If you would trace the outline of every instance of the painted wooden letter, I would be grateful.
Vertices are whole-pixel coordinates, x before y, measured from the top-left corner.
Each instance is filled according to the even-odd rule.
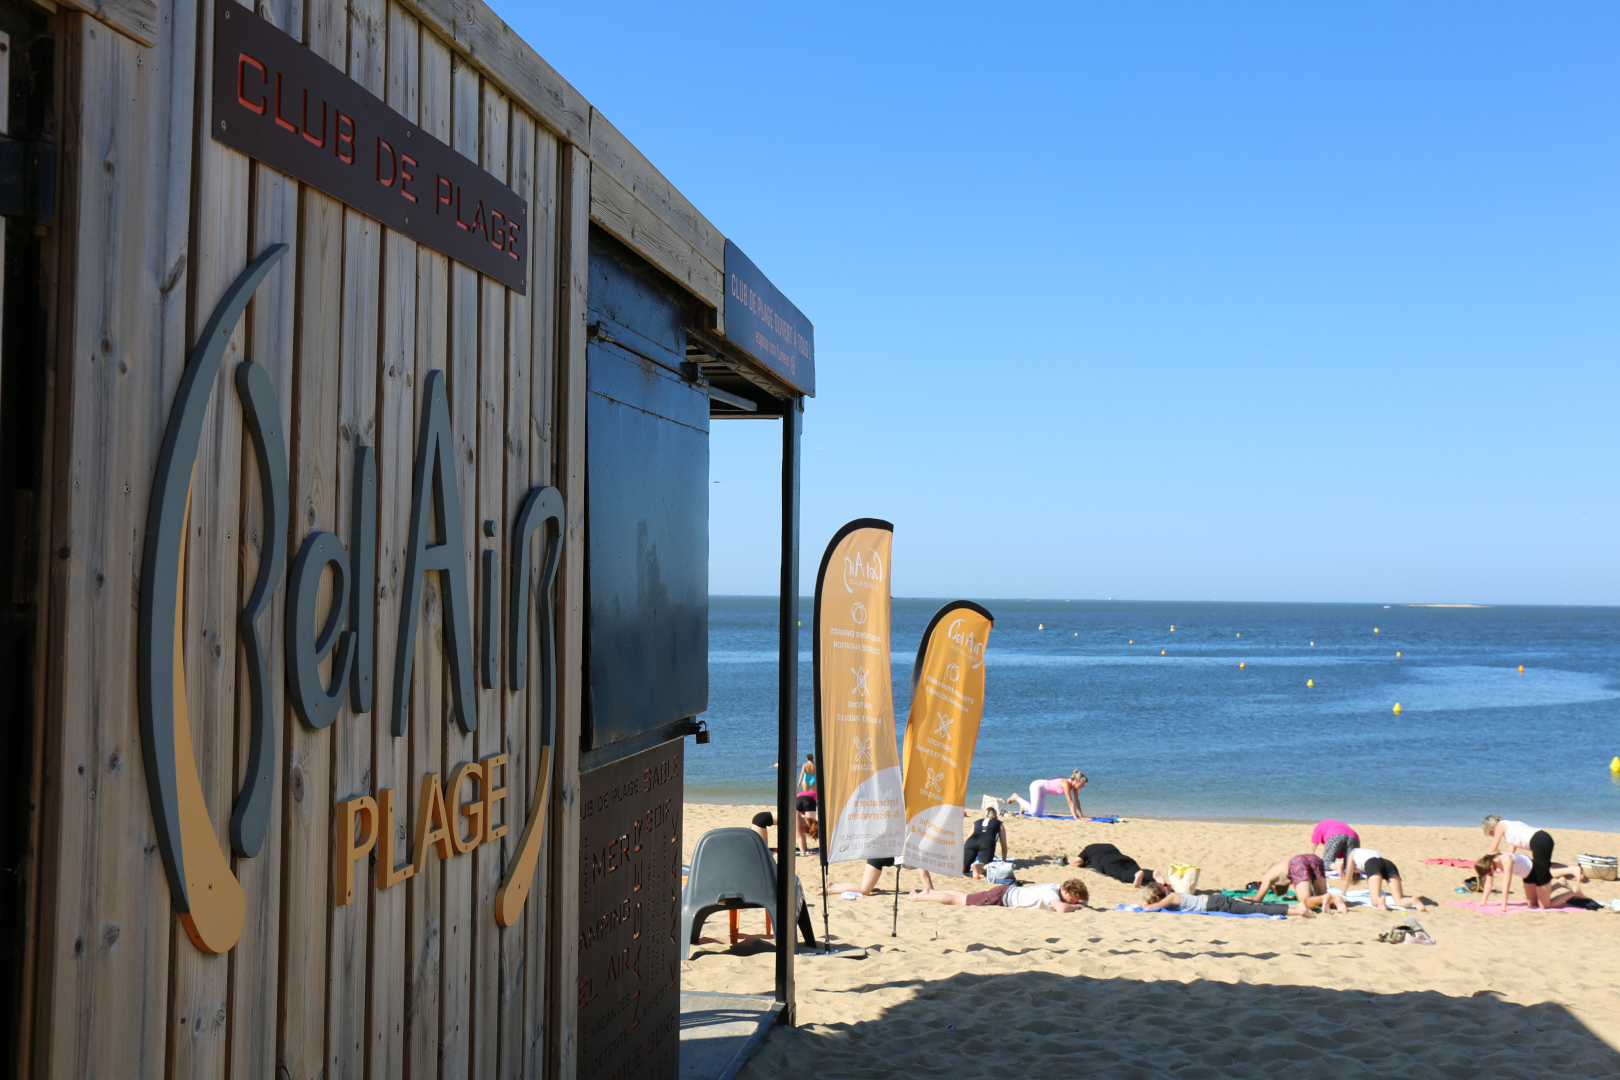
[[[423,382],[424,393],[415,466],[405,574],[401,599],[399,640],[394,677],[391,730],[394,737],[404,736],[406,728],[415,637],[420,612],[423,573],[439,571],[446,625],[445,642],[451,677],[451,706],[463,731],[470,732],[477,727],[467,561],[461,528],[461,509],[453,459],[454,450],[444,372],[435,368]],[[430,494],[442,539],[430,545],[427,500]]]
[[[371,796],[362,796],[339,802],[333,824],[337,832],[333,866],[334,882],[334,903],[339,906],[351,903],[354,899],[355,861],[370,853],[377,842],[379,830],[378,806]],[[356,818],[364,814],[364,823],[361,837],[357,840],[355,834]]]

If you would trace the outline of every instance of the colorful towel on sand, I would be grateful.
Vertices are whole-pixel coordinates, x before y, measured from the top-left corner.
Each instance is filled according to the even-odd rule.
[[[1431,858],[1421,860],[1423,864],[1430,865],[1439,865],[1470,869],[1473,869],[1475,865],[1474,861],[1470,860],[1454,858]]]
[[[1291,888],[1285,893],[1280,895],[1271,890],[1267,892],[1260,902],[1268,903],[1283,903],[1294,904],[1298,901]],[[1251,891],[1240,889],[1227,889],[1222,891],[1223,895],[1233,898],[1247,899]]]
[[[1161,908],[1150,912],[1145,910],[1141,905],[1135,905],[1117,904],[1113,910],[1134,913],[1189,915],[1199,915],[1230,918],[1251,919],[1268,919],[1285,920],[1287,916],[1279,915],[1268,915],[1259,913],[1249,914],[1236,914],[1227,912],[1211,911],[1193,911],[1189,912],[1178,909]]]
[[[1018,816],[1027,817],[1035,817],[1043,819],[1064,820],[1070,821],[1083,820],[1095,823],[1119,823],[1125,820],[1116,816],[1096,817],[1077,819],[1071,815],[1050,813],[1044,813],[1037,815],[1023,813]]]
[[[1533,912],[1548,913],[1586,913],[1585,909],[1560,905],[1549,909],[1532,908],[1529,904],[1521,901],[1513,901],[1508,904],[1506,914]],[[1448,903],[1452,906],[1460,906],[1492,915],[1504,914],[1500,902],[1454,901]]]

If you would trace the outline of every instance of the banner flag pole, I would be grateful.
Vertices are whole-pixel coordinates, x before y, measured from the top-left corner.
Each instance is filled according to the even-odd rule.
[[[985,681],[985,646],[994,621],[990,612],[974,602],[958,600],[947,603],[932,617],[922,636],[911,678],[911,703],[904,735],[905,767],[903,784],[906,824],[903,855],[904,864],[926,871],[954,876],[962,871],[964,847],[964,804],[969,772],[983,713]]]
[[[858,518],[841,527],[829,541],[817,572],[813,610],[814,729],[817,758],[817,810],[821,832],[820,859],[824,876],[831,861],[897,859],[904,843],[904,804],[900,759],[895,733],[890,652],[890,562],[894,525],[878,518]],[[829,925],[824,896],[824,933]]]
[[[895,865],[896,873],[896,880],[893,910],[893,919],[891,931],[891,937],[897,937],[898,913],[898,902],[901,889],[901,864],[897,861]]]

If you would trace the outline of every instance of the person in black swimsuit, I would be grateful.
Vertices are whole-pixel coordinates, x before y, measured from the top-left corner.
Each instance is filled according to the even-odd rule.
[[[814,794],[800,794],[796,800],[796,821],[797,844],[800,854],[806,856],[813,850],[810,846],[811,841],[819,841],[819,822],[816,814],[817,802]],[[774,813],[763,811],[753,816],[752,826],[758,835],[769,844],[768,829],[777,824]]]
[[[1132,887],[1141,887],[1145,879],[1151,880],[1151,875],[1142,869],[1136,860],[1121,853],[1113,844],[1095,843],[1084,848],[1079,855],[1069,860],[1072,867],[1089,868]]]
[[[964,844],[964,873],[971,873],[974,878],[982,878],[982,873],[974,869],[975,864],[984,864],[992,859],[998,841],[1003,860],[1007,858],[1007,835],[1005,826],[994,808],[987,808],[984,812],[984,817],[974,823],[973,831]]]

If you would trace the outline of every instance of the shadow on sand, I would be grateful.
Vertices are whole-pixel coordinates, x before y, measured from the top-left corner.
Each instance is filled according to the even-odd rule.
[[[857,1078],[944,1076],[957,1080],[1035,1076],[1147,1078],[1252,1077],[1263,1074],[1286,1075],[1290,1064],[1307,1064],[1315,1077],[1620,1077],[1620,1054],[1561,1004],[1514,1005],[1485,990],[1461,999],[1430,990],[1388,993],[1208,981],[1137,981],[1027,972],[990,975],[958,974],[947,979],[858,986],[845,994],[904,988],[915,994],[868,1021],[775,1029],[741,1075],[741,1080],[787,1076]]]

